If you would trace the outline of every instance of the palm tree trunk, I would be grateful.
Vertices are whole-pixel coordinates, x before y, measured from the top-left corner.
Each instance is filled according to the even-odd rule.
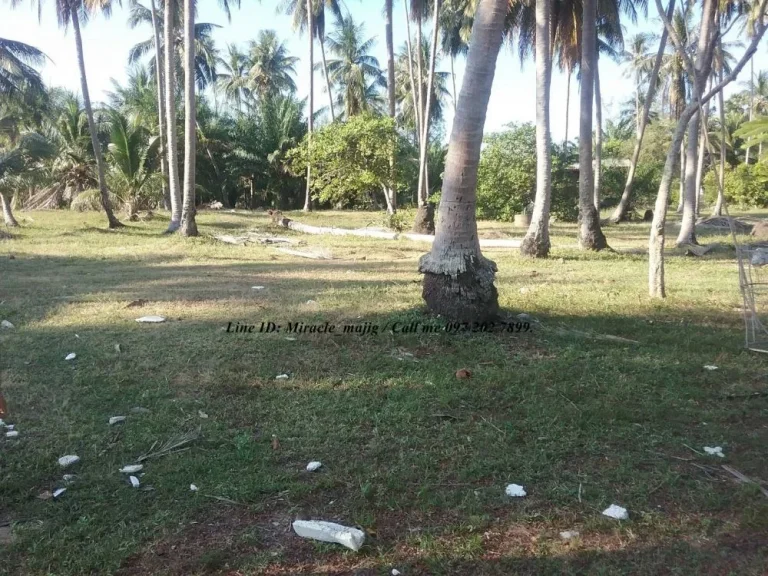
[[[748,117],[749,121],[753,121],[754,103],[754,58],[750,58],[750,86],[749,109],[749,115]],[[745,159],[745,163],[748,165],[750,161],[751,146],[746,147]]]
[[[654,100],[658,77],[666,47],[668,33],[664,28],[662,34],[653,69],[650,76],[641,118],[639,119],[638,132],[622,196],[618,205],[610,218],[610,222],[617,223],[625,220],[629,207],[629,201],[641,150],[645,130],[647,126],[652,101]],[[675,0],[670,0],[666,16],[671,19],[673,15]]]
[[[508,0],[480,0],[476,11],[463,82],[450,139],[439,209],[438,229],[430,252],[420,258],[419,269],[424,275],[423,296],[429,308],[449,320],[479,322],[494,318],[498,311],[498,298],[494,283],[496,264],[482,256],[478,239],[475,213],[477,174],[485,120],[508,6]]]
[[[0,191],[0,204],[2,204],[2,207],[4,222],[7,227],[18,227],[19,225],[14,216],[12,210],[11,205],[6,196]]]
[[[425,106],[423,91],[424,81],[422,61],[423,52],[422,51],[422,14],[418,12],[416,16],[417,24],[417,45],[416,49],[417,67],[417,90],[420,122],[419,135],[419,149],[421,150],[423,135],[428,120],[425,116],[424,111],[424,104]],[[420,208],[425,205],[423,197],[423,174],[422,165],[420,161],[419,167],[417,191],[418,204]]]
[[[75,37],[78,63],[80,75],[81,88],[93,150],[97,167],[99,187],[102,206],[108,219],[108,227],[112,229],[123,226],[113,214],[105,178],[105,169],[97,134],[89,92],[88,88],[78,11],[73,8],[70,14]]]
[[[675,213],[682,214],[684,201],[685,189],[684,187],[685,183],[686,155],[685,138],[682,139],[684,140],[680,143],[679,160],[679,195],[678,206]]]
[[[395,90],[395,73],[394,54],[393,31],[393,0],[385,0],[385,39],[387,55],[387,88],[389,115],[394,118],[396,113]]]
[[[166,127],[167,133],[166,143],[168,167],[168,182],[171,206],[171,218],[167,232],[174,232],[178,230],[181,224],[182,202],[179,179],[177,149],[176,104],[176,90],[175,81],[176,65],[174,45],[174,30],[175,0],[165,0],[164,11],[164,24],[163,28],[164,42],[165,98]]]
[[[579,185],[579,243],[581,248],[587,250],[601,250],[608,246],[600,227],[599,216],[593,204],[594,183],[592,149],[594,73],[597,43],[596,32],[596,0],[583,0],[582,51],[581,59],[579,159],[580,170]]]
[[[455,56],[451,54],[450,58],[451,74],[452,79],[453,95],[453,100],[454,114],[456,110],[457,100],[456,79],[456,75],[454,70],[455,60]]]
[[[699,114],[695,113],[690,120],[688,126],[688,134],[686,148],[685,175],[684,180],[683,211],[680,230],[676,242],[678,246],[685,244],[696,244],[695,229],[695,209],[697,154],[698,146]]]
[[[167,183],[167,157],[165,151],[165,123],[164,119],[165,111],[164,107],[163,72],[161,48],[159,32],[157,21],[155,0],[151,0],[151,15],[153,31],[155,54],[155,73],[157,89],[158,123],[158,127],[160,142],[159,152],[161,164],[163,204],[165,209],[170,209],[170,195]]]
[[[184,81],[185,103],[185,153],[184,176],[183,207],[181,227],[181,233],[186,236],[197,236],[195,196],[196,172],[196,111],[195,88],[195,73],[194,68],[196,51],[195,46],[195,0],[184,0],[184,38],[185,70]]]
[[[695,216],[698,217],[700,213],[701,196],[704,165],[706,149],[707,134],[705,132],[708,126],[708,118],[710,105],[709,102],[703,106],[703,114],[699,129],[699,137],[695,184]]]
[[[548,226],[551,195],[551,142],[549,104],[552,61],[550,55],[550,36],[551,0],[536,0],[536,59],[536,142],[537,164],[536,192],[531,223],[521,246],[521,254],[536,257],[547,257],[550,247],[550,242]]]
[[[419,194],[420,204],[427,204],[429,194],[427,178],[427,152],[429,139],[430,117],[430,112],[436,60],[437,47],[439,40],[439,20],[440,0],[434,0],[433,29],[429,67],[428,74],[427,89],[424,106],[424,122],[420,146],[420,172],[424,174],[420,186]]]
[[[314,53],[313,49],[314,31],[314,15],[313,11],[312,0],[307,0],[307,9],[309,48],[309,101],[308,124],[308,151],[309,161],[307,166],[306,181],[306,190],[303,211],[307,212],[311,210],[311,158],[314,105]]]
[[[335,114],[333,100],[333,96],[329,77],[328,73],[326,57],[324,46],[324,38],[322,38],[320,44],[321,50],[321,54],[323,69],[323,73],[325,78],[326,84],[326,89],[328,93],[329,99],[329,106],[332,122],[335,122]]]
[[[718,92],[718,106],[721,129],[720,155],[720,170],[718,175],[719,181],[717,200],[713,213],[716,216],[722,216],[722,211],[724,203],[725,168],[726,162],[726,141],[727,131],[725,123],[724,100],[723,89]],[[719,81],[722,82],[724,74],[723,66],[720,66],[719,77]],[[719,40],[722,53],[722,39]]]
[[[639,136],[641,130],[640,101],[640,76],[639,71],[636,75],[635,98],[635,110],[636,132],[636,137],[640,137]],[[655,81],[652,78],[650,81],[651,82]]]
[[[599,218],[600,208],[600,192],[602,169],[601,161],[602,159],[602,108],[601,93],[599,75],[599,56],[596,55],[594,75],[595,83],[594,87],[595,91],[594,95],[595,113],[595,162],[594,185],[594,191],[593,202]]]
[[[419,99],[416,92],[417,88],[413,66],[413,54],[410,27],[410,18],[408,12],[408,0],[404,0],[404,5],[406,20],[408,57],[409,55],[408,65],[411,84],[411,93],[413,101],[413,106],[416,123],[416,145],[419,146],[420,142],[419,140],[421,132],[421,114],[419,104]]]
[[[565,108],[565,132],[563,144],[564,148],[567,145],[568,139],[569,111],[570,107],[570,103],[571,81],[572,71],[569,66],[567,73],[567,86]]]

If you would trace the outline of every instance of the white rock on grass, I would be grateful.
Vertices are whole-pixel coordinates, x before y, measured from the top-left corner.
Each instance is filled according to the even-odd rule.
[[[629,518],[628,513],[626,509],[617,505],[613,504],[602,512],[602,515],[612,518],[620,520],[625,520]]]
[[[12,329],[16,327],[10,322],[6,320],[2,320],[1,322],[0,320],[0,327],[4,328],[5,329]]]
[[[275,379],[278,380],[285,380],[289,379],[289,375],[287,374],[279,374],[281,375],[277,375]]]
[[[125,474],[133,474],[139,472],[143,469],[143,465],[139,464],[135,464],[133,465],[129,465],[125,466],[118,471]]]
[[[76,455],[66,455],[59,458],[58,461],[60,467],[65,468],[77,463],[80,461],[80,457]]]
[[[505,490],[506,495],[512,497],[523,497],[527,495],[527,494],[523,486],[515,484],[508,484]]]
[[[400,576],[401,574],[401,572],[400,571],[396,569],[392,569],[391,574],[391,576]]]
[[[190,487],[189,487],[191,491],[196,492],[199,490],[197,486],[194,484],[190,484]]]
[[[15,438],[19,436],[19,432],[17,431],[9,431],[5,434],[7,438]]]
[[[110,417],[108,422],[110,426],[113,425],[124,422],[126,420],[126,416],[112,416],[114,417]]]
[[[252,289],[255,290],[262,290],[266,288],[263,286],[252,286]]]
[[[65,358],[66,361],[70,361],[75,359],[78,356],[74,353],[69,353]]]
[[[165,322],[166,318],[161,316],[153,315],[145,316],[136,319],[136,322],[143,323],[158,323]]]
[[[704,369],[711,371],[718,370],[718,367],[714,365],[704,365]]]
[[[312,461],[307,464],[306,469],[308,472],[312,472],[318,470],[322,465],[322,463],[318,461]]]
[[[15,429],[15,425],[9,424],[11,425],[6,425],[7,430],[12,431]]]
[[[704,446],[706,447],[703,447],[704,452],[709,455],[721,457],[721,458],[725,457],[722,447],[718,446],[714,447]]]
[[[63,481],[67,483],[70,483],[74,481],[75,477],[75,475],[71,474],[64,474],[62,477]]]
[[[52,493],[53,498],[57,498],[61,495],[66,491],[66,488],[60,488],[56,490]]]
[[[578,531],[568,530],[560,532],[560,535],[561,539],[565,540],[569,540],[577,537],[580,535]]]
[[[344,526],[336,523],[324,521],[313,521],[295,520],[292,526],[298,536],[325,542],[340,544],[354,551],[358,551],[363,544],[365,539],[365,533],[358,529]]]
[[[137,488],[140,486],[140,482],[138,478],[137,477],[133,475],[129,477],[130,482],[133,488]]]

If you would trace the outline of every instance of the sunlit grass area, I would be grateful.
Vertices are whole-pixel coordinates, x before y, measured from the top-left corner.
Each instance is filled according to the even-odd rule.
[[[0,544],[0,574],[389,574],[394,567],[404,574],[764,574],[768,569],[768,500],[754,484],[739,484],[720,465],[727,464],[758,481],[767,479],[768,397],[751,394],[766,391],[766,358],[744,350],[737,267],[731,238],[724,233],[699,231],[700,242],[722,245],[700,259],[670,247],[667,263],[668,299],[658,302],[647,297],[647,223],[606,228],[613,251],[587,255],[577,250],[575,225],[555,224],[552,257],[544,262],[520,258],[516,250],[485,250],[498,266],[499,301],[508,318],[524,312],[539,320],[530,331],[463,334],[392,333],[385,325],[441,322],[424,314],[417,261],[429,244],[350,237],[301,235],[272,227],[266,213],[200,212],[200,238],[165,237],[166,215],[110,233],[99,215],[58,211],[22,213],[14,239],[0,242],[0,316],[16,326],[0,332],[0,385],[19,438],[0,438],[0,527],[10,526],[10,544]],[[289,526],[298,517],[331,520],[366,530],[366,544],[359,553],[298,538]],[[260,326],[260,322],[379,326],[378,334],[226,333],[230,321]],[[306,242],[299,250],[323,249],[331,260],[302,259],[256,243],[236,247],[213,238],[256,229]],[[181,452],[147,460],[137,490],[117,470],[178,434],[200,431]],[[311,224],[347,227],[382,226],[382,215],[366,211],[286,214]],[[525,231],[497,222],[480,222],[481,236],[516,238]],[[614,502],[630,510],[627,522],[605,518],[600,512]],[[514,500],[503,493],[507,483],[523,484],[529,496]],[[79,454],[81,462],[63,472],[56,460],[66,454]],[[725,459],[703,455],[703,446],[722,446]],[[143,315],[164,315],[165,324],[135,323]],[[64,486],[68,490],[55,500],[38,496]],[[316,473],[303,470],[311,459],[324,463]],[[127,415],[125,423],[109,427],[109,417]],[[563,530],[579,531],[578,538],[562,540]],[[456,379],[458,369],[470,370],[471,379]],[[63,473],[76,475],[65,485]]]

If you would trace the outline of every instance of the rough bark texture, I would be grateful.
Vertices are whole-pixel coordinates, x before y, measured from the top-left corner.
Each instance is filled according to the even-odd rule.
[[[104,163],[101,151],[101,146],[98,139],[88,87],[79,19],[77,9],[72,9],[70,14],[76,43],[77,56],[80,75],[81,88],[95,160],[96,161],[101,203],[107,217],[109,228],[113,229],[123,226],[113,214],[106,183]]]
[[[579,180],[579,245],[584,250],[601,250],[608,246],[600,226],[599,215],[593,204],[594,185],[592,149],[592,138],[594,75],[597,42],[596,33],[596,0],[583,0],[583,11],[581,73],[579,156],[580,175]]]
[[[4,194],[0,192],[0,204],[2,204],[2,209],[4,222],[7,227],[18,227],[19,225],[14,216],[12,210],[11,205],[8,199]]]
[[[167,232],[175,232],[180,226],[181,221],[182,203],[178,170],[176,125],[175,76],[174,25],[175,0],[165,0],[164,11],[164,42],[165,98],[166,127],[167,131],[166,143],[168,167],[168,180],[171,208],[171,218]]]
[[[418,207],[415,217],[412,232],[418,234],[435,234],[434,209],[434,205],[428,203]]]
[[[501,45],[508,0],[480,0],[476,12],[464,78],[450,138],[441,198],[436,236],[431,251],[420,259],[419,270],[425,274],[423,296],[429,308],[450,320],[481,321],[494,317],[498,310],[497,293],[493,283],[497,265],[482,256],[478,240],[476,218],[476,195],[477,173],[486,114],[495,72],[497,58]]]
[[[599,57],[596,56],[594,73],[595,85],[594,101],[595,107],[595,156],[594,161],[595,165],[594,180],[594,189],[593,202],[599,218],[600,202],[600,192],[602,169],[602,104],[599,74]],[[599,54],[596,50],[596,55]]]
[[[720,170],[718,175],[719,181],[717,200],[713,211],[713,215],[718,216],[722,216],[722,212],[724,201],[724,185],[726,157],[727,150],[725,145],[727,134],[727,130],[725,122],[724,101],[723,91],[718,92],[718,103],[719,117],[721,129],[720,162]],[[723,78],[723,67],[720,66],[719,81],[722,82]]]
[[[324,78],[326,83],[326,89],[328,94],[329,100],[329,108],[332,122],[335,122],[335,113],[333,101],[333,95],[329,77],[328,73],[326,56],[324,46],[324,38],[321,38],[320,44]]]
[[[686,151],[683,206],[683,213],[680,230],[676,242],[678,246],[684,244],[696,244],[695,229],[695,205],[697,192],[695,187],[696,179],[699,121],[699,114],[695,113],[688,124],[688,137],[686,147]]]
[[[162,179],[162,191],[164,208],[169,210],[171,206],[170,199],[170,194],[167,182],[167,158],[165,150],[165,118],[164,99],[163,58],[161,52],[161,47],[159,29],[157,22],[156,5],[155,0],[151,0],[150,4],[152,25],[153,29],[153,38],[155,53],[155,74],[157,93],[158,119],[158,127],[160,142],[159,150]]]
[[[307,166],[305,202],[302,210],[306,212],[311,210],[311,158],[314,106],[314,53],[313,49],[314,31],[314,14],[312,0],[307,0],[307,13],[308,25],[307,29],[309,41],[309,99],[308,122],[308,141],[309,161]]]
[[[646,127],[647,127],[651,104],[654,100],[658,77],[666,47],[668,33],[664,28],[660,41],[650,78],[642,113],[642,117],[638,119],[638,130],[627,178],[620,202],[611,216],[609,221],[616,223],[626,220],[629,207],[629,203]],[[672,18],[675,0],[670,0],[667,12],[667,17]]]
[[[536,142],[537,164],[536,192],[531,223],[521,246],[521,254],[536,257],[547,257],[550,247],[550,241],[548,228],[551,193],[551,142],[549,109],[551,70],[552,64],[549,51],[550,45],[550,36],[551,0],[536,0],[536,39],[535,56],[536,70]]]
[[[703,107],[703,113],[702,120],[699,124],[699,137],[696,172],[695,183],[695,214],[697,218],[700,213],[700,206],[702,198],[702,187],[703,173],[706,154],[706,136],[705,132],[708,126],[709,102]]]
[[[195,197],[196,171],[196,112],[194,63],[195,55],[195,33],[194,29],[195,13],[195,5],[194,0],[184,0],[184,18],[185,72],[184,78],[185,108],[185,153],[184,176],[183,209],[181,227],[181,233],[186,236],[197,236]]]

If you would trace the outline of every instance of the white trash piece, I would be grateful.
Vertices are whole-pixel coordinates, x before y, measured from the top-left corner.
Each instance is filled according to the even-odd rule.
[[[718,370],[718,367],[714,365],[704,365],[704,369],[711,371]]]
[[[5,329],[12,329],[16,327],[10,322],[6,320],[2,320],[1,322],[0,320],[0,327],[4,328]]]
[[[284,380],[289,379],[289,375],[287,374],[279,374],[281,375],[277,375],[275,379],[278,380]]]
[[[560,535],[561,539],[565,540],[569,540],[577,537],[580,535],[578,531],[570,530],[566,530],[568,531],[564,531],[560,532]]]
[[[53,492],[53,498],[57,498],[61,495],[66,491],[66,488],[59,488]]]
[[[64,474],[62,477],[63,481],[67,483],[70,483],[74,481],[75,475],[71,474]]]
[[[80,461],[80,457],[76,455],[66,455],[59,458],[58,461],[60,467],[65,468],[77,463]]]
[[[190,487],[189,487],[191,491],[196,492],[199,490],[197,486],[194,484],[190,484]]]
[[[110,417],[108,422],[110,426],[113,425],[123,422],[126,420],[126,416],[112,416],[114,417]]]
[[[629,518],[628,513],[626,509],[617,505],[613,504],[602,512],[602,515],[612,518],[620,520],[625,520]]]
[[[722,447],[718,446],[714,447],[704,446],[706,447],[703,447],[704,452],[709,455],[721,457],[721,458],[725,457],[722,451]]]
[[[262,290],[266,288],[263,286],[252,286],[252,289],[255,290]]]
[[[0,428],[1,428],[8,426],[4,423],[3,419],[0,418]]]
[[[142,470],[143,470],[143,465],[139,464],[135,464],[133,465],[129,465],[125,466],[119,470],[119,472],[127,474],[133,474]]]
[[[523,497],[527,495],[527,494],[523,486],[515,484],[508,484],[505,490],[506,495],[512,497]]]
[[[313,472],[319,469],[322,465],[322,463],[318,461],[312,461],[307,464],[306,469],[309,472]]]
[[[295,520],[292,526],[297,535],[301,537],[327,542],[340,544],[355,551],[359,550],[365,539],[365,533],[359,529],[347,527],[336,523],[324,521],[313,521]]]
[[[138,478],[135,476],[130,476],[129,479],[131,484],[133,488],[137,488],[140,486],[140,482]]]
[[[165,322],[166,318],[161,316],[153,315],[145,316],[136,319],[136,322],[143,323],[158,323]]]
[[[9,431],[5,434],[7,438],[15,438],[19,436],[19,432],[17,431]]]
[[[11,425],[6,425],[7,430],[12,431],[15,429],[15,425],[9,424]]]
[[[69,353],[65,358],[66,361],[70,361],[75,359],[76,358],[76,354],[74,353]]]
[[[396,569],[392,569],[391,574],[391,576],[400,576],[401,574],[401,572],[400,571]]]

